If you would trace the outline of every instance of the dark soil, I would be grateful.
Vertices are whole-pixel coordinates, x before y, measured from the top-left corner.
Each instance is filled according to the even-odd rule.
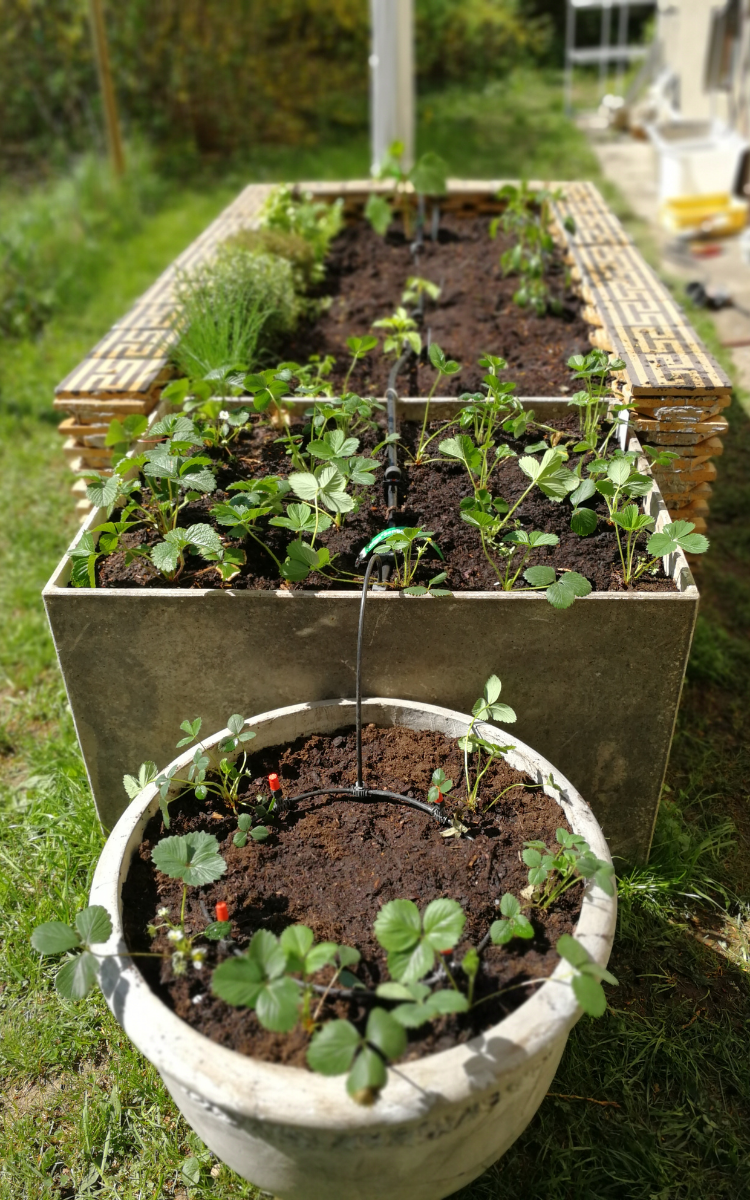
[[[390,316],[399,304],[409,276],[424,277],[442,288],[437,301],[427,301],[422,331],[423,342],[436,341],[447,355],[463,365],[462,373],[441,382],[439,394],[452,395],[479,390],[483,373],[476,363],[486,352],[506,358],[509,367],[502,377],[516,381],[518,396],[550,396],[575,391],[566,362],[571,355],[590,351],[589,326],[580,315],[581,301],[568,289],[563,261],[556,252],[547,277],[552,296],[562,303],[562,314],[539,317],[531,310],[519,308],[512,300],[519,279],[502,275],[500,257],[513,241],[501,232],[495,241],[489,238],[490,217],[463,217],[444,216],[437,244],[427,239],[416,259],[396,223],[383,240],[363,220],[346,227],[331,245],[321,292],[333,298],[329,307],[315,322],[302,324],[288,343],[287,358],[304,364],[311,354],[333,355],[337,361],[331,378],[336,386],[342,385],[349,361],[346,338],[369,333],[374,321]],[[390,364],[378,350],[355,367],[349,386],[364,395],[385,395]],[[399,394],[415,396],[428,394],[435,374],[427,361],[413,364],[398,380]]]
[[[145,931],[162,905],[177,919],[183,885],[156,872],[149,855],[161,837],[204,828],[215,834],[229,869],[219,881],[200,889],[189,888],[185,923],[191,932],[205,928],[219,899],[227,902],[236,946],[243,949],[260,927],[278,934],[290,923],[307,923],[319,939],[355,946],[363,956],[355,972],[369,990],[388,977],[384,953],[372,934],[372,924],[382,903],[397,898],[410,898],[421,908],[437,897],[453,897],[468,915],[463,939],[454,953],[454,968],[463,981],[458,963],[468,947],[479,943],[498,914],[499,899],[508,891],[519,897],[528,880],[520,855],[525,841],[540,839],[551,845],[558,827],[570,829],[560,807],[538,787],[512,786],[532,782],[500,759],[484,777],[480,808],[511,787],[488,812],[465,815],[462,755],[455,741],[441,734],[367,726],[363,731],[364,784],[426,799],[433,770],[440,766],[457,785],[443,803],[448,814],[461,810],[472,837],[444,839],[435,818],[404,806],[320,797],[304,800],[276,820],[269,840],[237,849],[232,840],[238,820],[222,802],[198,801],[191,790],[170,805],[171,828],[165,831],[160,813],[150,821],[123,890],[126,939],[131,950],[169,952],[169,944],[161,932],[151,940]],[[534,988],[520,985],[549,975],[559,959],[554,949],[558,936],[574,929],[580,910],[582,889],[575,887],[548,912],[529,911],[536,932],[533,940],[514,939],[507,947],[489,947],[483,954],[475,998],[493,997],[468,1014],[447,1016],[410,1033],[405,1060],[444,1049],[481,1033],[525,1000]],[[264,1060],[302,1066],[309,1036],[300,1028],[285,1036],[265,1031],[251,1010],[235,1009],[211,995],[209,972],[232,952],[227,942],[211,943],[205,968],[175,977],[170,962],[141,959],[138,965],[156,992],[183,1020],[216,1042]],[[356,777],[355,736],[350,729],[337,734],[300,739],[282,751],[275,747],[250,757],[248,799],[268,790],[267,773],[277,771],[286,796],[325,786],[353,784]],[[342,998],[326,1002],[323,1017],[348,1017],[363,1029],[372,1002]],[[331,977],[328,967],[315,980],[324,985]],[[514,988],[498,999],[495,992]]]
[[[469,591],[495,590],[498,585],[496,574],[484,556],[478,531],[461,519],[459,504],[472,490],[463,466],[444,459],[404,468],[407,487],[403,508],[395,513],[395,524],[410,527],[420,526],[432,532],[445,560],[430,552],[424,558],[416,582],[424,582],[440,571],[447,570],[446,588]],[[560,538],[558,546],[539,548],[530,557],[526,566],[542,563],[576,571],[586,577],[595,591],[624,591],[614,530],[602,520],[595,534],[583,539],[570,530],[571,504],[552,502],[535,489],[513,514],[520,528],[554,533]],[[258,425],[238,441],[234,465],[222,461],[217,474],[219,490],[183,508],[179,524],[186,527],[196,522],[213,523],[209,509],[220,500],[232,498],[225,490],[234,479],[262,477],[270,473],[288,475],[292,468],[282,446],[275,444],[278,432]],[[172,584],[167,584],[148,559],[136,558],[126,566],[124,550],[97,561],[97,584],[101,587],[159,587],[202,588],[222,586],[218,571],[197,557],[188,557],[185,572]],[[388,526],[389,516],[381,485],[364,499],[358,512],[348,514],[341,530],[333,526],[318,539],[335,555],[338,571],[362,574],[356,557],[372,536]],[[271,557],[255,542],[248,539],[232,543],[246,550],[247,563],[228,586],[234,589],[276,589],[282,584]],[[503,461],[493,474],[493,492],[512,504],[530,484],[514,458]],[[282,562],[292,536],[288,531],[264,524],[258,534]],[[304,583],[287,585],[292,588],[338,589],[361,586],[312,574]],[[636,591],[675,590],[674,582],[664,576],[660,566],[657,575],[648,575],[635,586]],[[140,528],[123,535],[122,547],[153,544],[161,538]],[[540,431],[531,429],[521,441],[505,435],[504,439],[518,454],[540,438]],[[565,432],[571,446],[577,439],[575,414],[549,424]],[[402,431],[404,443],[413,451],[419,434],[418,427],[404,424]],[[359,452],[366,453],[383,435],[366,430]],[[602,497],[588,502],[603,519],[608,511]],[[575,466],[576,456],[571,455],[569,466]],[[226,541],[228,530],[219,529]]]

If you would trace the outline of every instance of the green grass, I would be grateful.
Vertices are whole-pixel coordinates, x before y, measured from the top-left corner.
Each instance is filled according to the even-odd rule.
[[[0,1130],[0,1200],[63,1199],[92,1194],[123,1199],[174,1197],[255,1198],[260,1194],[214,1160],[185,1125],[155,1073],[122,1034],[98,995],[77,1006],[60,1004],[27,939],[34,923],[55,916],[66,920],[84,903],[101,839],[38,595],[76,524],[50,397],[55,383],[248,178],[366,174],[366,141],[301,154],[279,151],[250,163],[245,173],[209,186],[183,187],[128,235],[102,239],[99,268],[92,269],[36,341],[5,343],[0,350],[0,806],[0,1076],[5,1102]],[[748,683],[750,616],[750,488],[747,469],[750,423],[741,402],[735,402],[712,503],[710,552],[699,566],[703,603],[651,864],[634,871],[622,865],[620,919],[612,966],[621,982],[602,1021],[582,1020],[574,1031],[549,1096],[524,1136],[499,1164],[461,1194],[461,1200],[735,1200],[750,1193],[750,1083],[745,1049],[750,1028],[749,947],[750,811],[748,804]],[[553,85],[540,75],[499,88],[497,102],[458,93],[423,100],[420,145],[443,152],[457,175],[598,177],[590,149],[577,131],[565,123]],[[180,1168],[191,1157],[201,1182],[188,1186]],[[701,330],[716,351],[711,323],[698,313]]]

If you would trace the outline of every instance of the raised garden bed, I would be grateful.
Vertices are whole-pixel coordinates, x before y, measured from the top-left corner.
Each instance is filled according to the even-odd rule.
[[[402,475],[409,485],[397,511],[379,481],[359,487],[356,507],[341,525],[315,532],[316,546],[339,555],[335,566],[294,573],[287,556],[292,533],[264,521],[260,540],[217,523],[211,509],[238,496],[231,486],[276,474],[284,481],[294,465],[266,428],[240,434],[232,461],[210,448],[204,455],[217,487],[182,508],[179,529],[200,525],[231,559],[224,574],[189,550],[160,577],[153,543],[164,536],[141,526],[124,534],[118,552],[96,560],[97,588],[69,586],[69,563],[63,562],[44,595],[98,809],[108,827],[121,812],[119,781],[140,753],[162,762],[168,754],[172,727],[183,714],[184,696],[198,687],[206,719],[218,726],[229,709],[250,709],[352,693],[352,663],[347,648],[356,618],[357,555],[390,522],[429,530],[434,537],[412,579],[392,579],[423,587],[445,571],[440,600],[386,592],[376,596],[368,672],[368,690],[467,708],[477,677],[492,663],[513,691],[523,718],[520,730],[564,768],[593,804],[616,854],[646,858],[699,597],[679,549],[632,585],[623,586],[622,566],[601,495],[583,502],[599,519],[594,537],[580,538],[570,530],[570,507],[533,492],[512,515],[521,530],[541,530],[549,543],[534,550],[522,566],[570,582],[575,572],[590,593],[558,613],[518,575],[514,590],[502,590],[507,577],[490,565],[477,529],[460,518],[473,486],[461,463],[440,452],[415,467],[406,463],[417,439],[425,401],[398,401]],[[547,287],[558,316],[517,307],[496,263],[504,244],[490,241],[482,211],[499,211],[497,200],[454,191],[446,200],[437,239],[423,243],[419,272],[440,275],[442,306],[423,296],[422,334],[466,362],[462,373],[441,376],[454,391],[482,383],[471,355],[506,348],[513,365],[497,368],[500,382],[524,374],[522,410],[535,409],[537,426],[499,434],[503,454],[540,456],[546,447],[568,446],[567,470],[577,463],[565,388],[576,389],[565,357],[585,348],[586,326],[559,252],[550,253]],[[381,242],[360,219],[365,198],[354,188],[343,189],[348,226],[330,251],[329,305],[312,313],[284,343],[282,358],[335,352],[398,304],[411,251],[396,228]],[[370,354],[355,364],[347,386],[383,392],[389,364]],[[491,487],[512,507],[527,479],[514,456],[498,464]],[[423,355],[404,364],[403,390],[426,393],[436,374]],[[144,314],[169,305],[177,275],[168,273],[144,300]],[[655,486],[641,503],[660,531],[670,520]],[[240,214],[218,224],[205,241],[206,252],[242,226]],[[430,415],[437,423],[455,415],[457,400],[433,400]],[[365,456],[380,434],[364,427],[356,432]],[[107,514],[96,512],[81,535],[84,540]],[[138,502],[148,517],[149,493],[145,485]],[[284,402],[294,415],[311,402]],[[123,322],[123,337],[133,338],[133,320]],[[489,336],[506,340],[508,347],[486,345]],[[144,548],[132,559],[133,541]]]

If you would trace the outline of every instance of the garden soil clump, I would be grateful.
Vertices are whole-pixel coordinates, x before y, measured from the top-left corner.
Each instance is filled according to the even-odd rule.
[[[398,804],[365,802],[323,796],[301,801],[272,822],[270,838],[238,848],[233,843],[238,817],[219,800],[198,801],[190,790],[170,804],[171,827],[166,831],[160,812],[149,821],[123,890],[125,932],[130,950],[170,953],[163,930],[151,939],[145,931],[163,905],[176,920],[182,896],[182,884],[157,872],[150,858],[153,847],[162,837],[206,829],[217,837],[228,872],[206,888],[188,888],[186,927],[195,934],[213,920],[216,902],[227,902],[236,946],[243,950],[258,928],[278,934],[293,922],[311,926],[316,938],[356,947],[363,956],[354,973],[370,991],[388,978],[385,954],[371,930],[381,904],[397,898],[411,899],[422,909],[437,897],[449,897],[461,903],[468,917],[462,939],[454,953],[455,964],[486,936],[504,892],[519,897],[529,881],[520,855],[525,841],[540,840],[552,845],[557,828],[571,829],[560,806],[527,777],[498,758],[483,778],[478,811],[466,813],[462,754],[456,741],[437,732],[367,726],[363,731],[364,785],[426,799],[433,771],[440,766],[455,785],[441,805],[447,816],[458,811],[471,836],[443,838],[440,824],[431,815]],[[410,1032],[405,1061],[461,1043],[489,1028],[535,991],[526,981],[547,977],[559,961],[554,947],[560,935],[573,932],[582,904],[582,886],[575,885],[548,911],[526,910],[536,931],[533,940],[514,939],[505,947],[490,946],[483,953],[475,998],[488,998],[469,1014],[449,1015]],[[211,994],[210,971],[232,952],[227,942],[199,942],[209,948],[205,968],[175,977],[170,961],[136,960],[154,990],[184,1021],[219,1044],[267,1061],[303,1066],[310,1036],[300,1027],[285,1035],[265,1031],[251,1010],[233,1008]],[[352,785],[357,777],[355,732],[348,730],[302,738],[286,748],[273,747],[249,757],[248,770],[252,779],[245,800],[269,794],[267,774],[278,772],[285,797],[322,787]],[[346,1017],[363,1029],[373,1003],[343,997],[325,1002],[321,1017]],[[324,986],[332,977],[327,967],[314,980]],[[489,811],[479,811],[504,791]],[[458,965],[453,965],[461,984],[466,983]]]
[[[282,586],[291,589],[342,590],[361,587],[362,565],[356,561],[359,553],[371,538],[390,524],[429,530],[443,555],[427,551],[415,581],[422,584],[441,571],[448,571],[443,587],[463,591],[489,591],[497,588],[497,576],[483,553],[479,532],[460,518],[460,501],[473,493],[464,468],[456,461],[437,457],[437,438],[431,448],[437,459],[403,467],[406,489],[401,508],[393,514],[387,509],[379,471],[377,487],[366,496],[357,512],[348,513],[340,530],[334,525],[318,538],[317,545],[328,547],[343,578],[333,579],[313,572],[302,584],[282,582],[268,553],[252,539],[232,541],[210,515],[211,506],[234,495],[226,490],[234,480],[261,478],[269,474],[288,475],[293,469],[275,430],[258,424],[239,438],[234,451],[235,463],[219,465],[217,491],[186,506],[180,513],[180,527],[202,522],[215,525],[229,544],[243,548],[248,561],[226,587],[236,590],[274,590]],[[570,529],[571,507],[567,501],[556,503],[535,489],[513,514],[520,528],[556,534],[560,543],[535,549],[526,563],[577,571],[599,592],[625,591],[614,529],[606,523],[607,508],[601,495],[587,502],[601,518],[596,533],[582,539]],[[122,535],[121,550],[100,559],[97,565],[97,586],[107,588],[158,587],[213,588],[222,586],[218,571],[196,557],[188,558],[185,571],[170,585],[147,558],[139,557],[127,562],[127,546],[147,545],[162,540],[156,532],[141,528]],[[493,492],[512,504],[530,484],[515,458],[503,460],[492,474]],[[676,586],[659,565],[656,573],[643,576],[630,591],[675,591]],[[290,536],[285,530],[266,525],[257,532],[282,562]],[[577,438],[577,415],[549,421],[550,427],[563,433],[562,445]],[[532,427],[523,438],[501,437],[519,456],[540,439],[540,431]],[[420,431],[416,425],[406,422],[401,429],[403,444],[413,455]],[[383,436],[381,431],[364,430],[360,453],[369,453]],[[639,546],[644,553],[648,535],[641,534]],[[567,466],[574,467],[579,457],[572,453]],[[400,461],[408,463],[408,456],[401,450]],[[442,436],[449,437],[455,432],[455,425]],[[383,450],[377,456],[385,466]]]
[[[314,322],[302,324],[288,343],[286,357],[304,364],[311,354],[332,355],[337,359],[331,378],[337,390],[343,383],[350,357],[345,339],[369,333],[374,321],[390,316],[401,301],[408,277],[424,277],[442,288],[436,304],[427,300],[422,336],[438,344],[447,355],[463,365],[462,373],[441,383],[441,394],[452,395],[479,390],[484,372],[476,363],[486,352],[506,358],[509,368],[499,377],[517,382],[519,396],[551,396],[573,392],[567,358],[590,351],[589,326],[580,315],[581,301],[571,292],[559,250],[555,252],[545,277],[553,298],[560,302],[563,312],[539,317],[532,309],[517,307],[512,298],[520,283],[517,276],[503,277],[500,255],[514,244],[511,236],[499,232],[496,240],[489,237],[490,217],[463,218],[447,215],[442,218],[437,244],[427,237],[416,257],[396,222],[383,239],[363,220],[349,225],[333,240],[326,262],[326,277],[319,289],[322,296],[331,297],[330,305]],[[348,386],[363,395],[385,395],[391,363],[377,353],[356,366]],[[428,394],[434,375],[428,364],[420,360],[399,377],[398,389],[402,395],[418,396]]]

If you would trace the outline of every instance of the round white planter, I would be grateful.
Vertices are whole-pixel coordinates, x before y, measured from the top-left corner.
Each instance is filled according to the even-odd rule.
[[[113,938],[96,950],[117,956],[102,959],[100,981],[109,1008],[137,1047],[156,1067],[182,1113],[204,1142],[236,1172],[283,1200],[440,1200],[470,1182],[504,1153],[530,1121],[547,1092],[573,1025],[581,1014],[568,981],[571,971],[564,961],[519,1009],[476,1039],[390,1071],[388,1084],[373,1108],[359,1107],[346,1095],[344,1077],[326,1078],[302,1069],[257,1061],[215,1044],[182,1022],[151,990],[127,953],[123,937],[121,891],[145,826],[159,804],[153,784],[128,807],[105,844],[93,881],[90,902],[103,905],[113,918]],[[335,700],[286,707],[263,714],[247,722],[258,733],[252,751],[354,724],[354,702]],[[551,774],[557,786],[544,788],[561,805],[574,831],[585,837],[598,858],[611,861],[606,841],[587,803],[551,764],[514,738],[515,748],[505,758],[541,783]],[[362,722],[436,730],[455,738],[467,732],[468,716],[432,705],[377,698],[362,701]],[[615,929],[616,900],[589,883],[575,935],[599,964],[607,964]],[[499,745],[512,736],[486,724],[482,734]],[[209,754],[229,732],[225,730],[202,742]],[[171,764],[183,766],[194,756],[191,748]]]

